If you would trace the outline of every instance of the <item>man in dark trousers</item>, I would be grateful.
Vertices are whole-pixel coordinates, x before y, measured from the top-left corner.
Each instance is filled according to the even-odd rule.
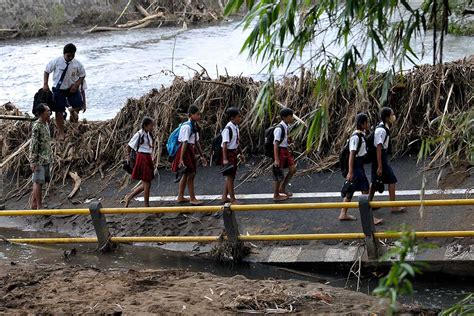
[[[44,84],[43,89],[48,91],[49,87],[48,83],[50,74],[53,73],[53,97],[55,105],[52,110],[55,112],[56,122],[58,130],[57,139],[62,141],[64,138],[64,114],[66,110],[66,107],[70,107],[73,111],[77,112],[84,108],[84,101],[81,94],[80,88],[82,85],[86,75],[84,67],[79,61],[75,59],[76,48],[75,45],[70,43],[65,46],[63,50],[63,55],[52,60],[46,66],[44,74]]]

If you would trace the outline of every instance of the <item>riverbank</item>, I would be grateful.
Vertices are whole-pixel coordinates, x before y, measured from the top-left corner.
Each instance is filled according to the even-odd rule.
[[[123,31],[132,29],[149,28],[165,26],[202,25],[222,21],[225,1],[213,0],[206,0],[197,2],[180,0],[176,1],[162,0],[155,1],[137,0],[132,1],[124,0],[101,1],[93,0],[67,0],[59,2],[55,0],[47,0],[39,2],[31,0],[22,1],[0,0],[0,40],[12,39],[18,37],[69,36],[73,36],[85,33],[112,31]]]
[[[78,265],[40,265],[32,263],[13,263],[0,262],[0,313],[23,313],[26,309],[30,313],[66,313],[81,314],[85,313],[108,314],[165,313],[199,314],[213,312],[220,313],[279,313],[283,312],[316,313],[339,313],[364,314],[371,313],[384,314],[387,310],[387,303],[375,297],[322,284],[305,281],[272,279],[260,280],[250,280],[243,276],[223,277],[208,273],[192,272],[178,269],[156,270],[127,270],[123,269],[109,270]],[[419,312],[420,308],[402,307],[401,311],[411,313]]]

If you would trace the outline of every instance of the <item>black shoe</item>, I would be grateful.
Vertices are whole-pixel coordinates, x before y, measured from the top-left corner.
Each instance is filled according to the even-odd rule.
[[[346,180],[341,190],[341,197],[344,198],[352,199],[353,195],[355,191],[353,182],[349,181]]]
[[[283,169],[275,166],[273,166],[272,173],[273,173],[273,177],[274,181],[279,182],[283,181],[284,180],[284,176]]]
[[[174,183],[176,183],[180,182],[181,179],[185,173],[187,169],[187,167],[183,166],[179,168],[176,174],[176,179],[175,177]]]
[[[235,167],[231,164],[227,164],[223,166],[219,171],[219,173],[220,173],[225,176],[229,174],[227,173],[232,170]]]
[[[380,194],[384,192],[384,184],[382,180],[383,179],[377,178],[375,181],[374,186],[375,190],[380,193]]]

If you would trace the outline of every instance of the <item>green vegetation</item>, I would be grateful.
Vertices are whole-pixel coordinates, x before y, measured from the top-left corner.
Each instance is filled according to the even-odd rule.
[[[438,315],[440,316],[462,316],[473,315],[474,313],[474,293],[471,293],[465,298],[448,309],[445,310]]]
[[[373,292],[376,296],[390,299],[390,308],[389,313],[390,315],[397,311],[397,300],[400,295],[413,295],[413,287],[412,280],[418,275],[422,273],[421,268],[426,267],[426,264],[419,262],[414,262],[408,263],[408,256],[423,248],[433,247],[427,244],[416,243],[416,237],[414,232],[404,227],[402,229],[402,235],[396,243],[395,247],[391,248],[380,260],[383,261],[391,261],[392,265],[390,270],[387,275],[380,279],[378,287]]]

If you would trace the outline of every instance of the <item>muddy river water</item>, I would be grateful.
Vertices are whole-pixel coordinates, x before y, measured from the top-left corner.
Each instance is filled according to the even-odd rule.
[[[153,88],[169,85],[174,77],[169,73],[162,71],[173,70],[175,74],[189,78],[193,76],[194,69],[201,70],[199,64],[206,68],[211,77],[215,77],[217,73],[222,74],[251,76],[261,80],[265,76],[260,72],[262,65],[249,61],[245,52],[238,54],[247,34],[239,27],[239,22],[227,22],[220,25],[191,29],[181,33],[175,38],[171,37],[178,29],[172,28],[146,29],[112,33],[100,33],[84,35],[27,39],[0,42],[0,104],[10,101],[18,105],[25,110],[30,110],[34,93],[42,86],[42,78],[45,65],[51,58],[61,55],[62,47],[69,42],[74,42],[78,48],[76,56],[86,67],[87,77],[89,108],[83,117],[89,119],[107,119],[113,117],[129,97],[139,97]],[[474,52],[474,42],[471,37],[459,36],[447,36],[444,57],[446,61],[459,59]],[[430,63],[432,51],[431,34],[428,32],[426,40],[414,42],[413,46],[418,54],[425,52],[419,63]],[[387,67],[387,63],[380,63],[380,71]],[[277,75],[283,75],[283,69],[275,71]],[[299,67],[296,61],[294,69]]]

